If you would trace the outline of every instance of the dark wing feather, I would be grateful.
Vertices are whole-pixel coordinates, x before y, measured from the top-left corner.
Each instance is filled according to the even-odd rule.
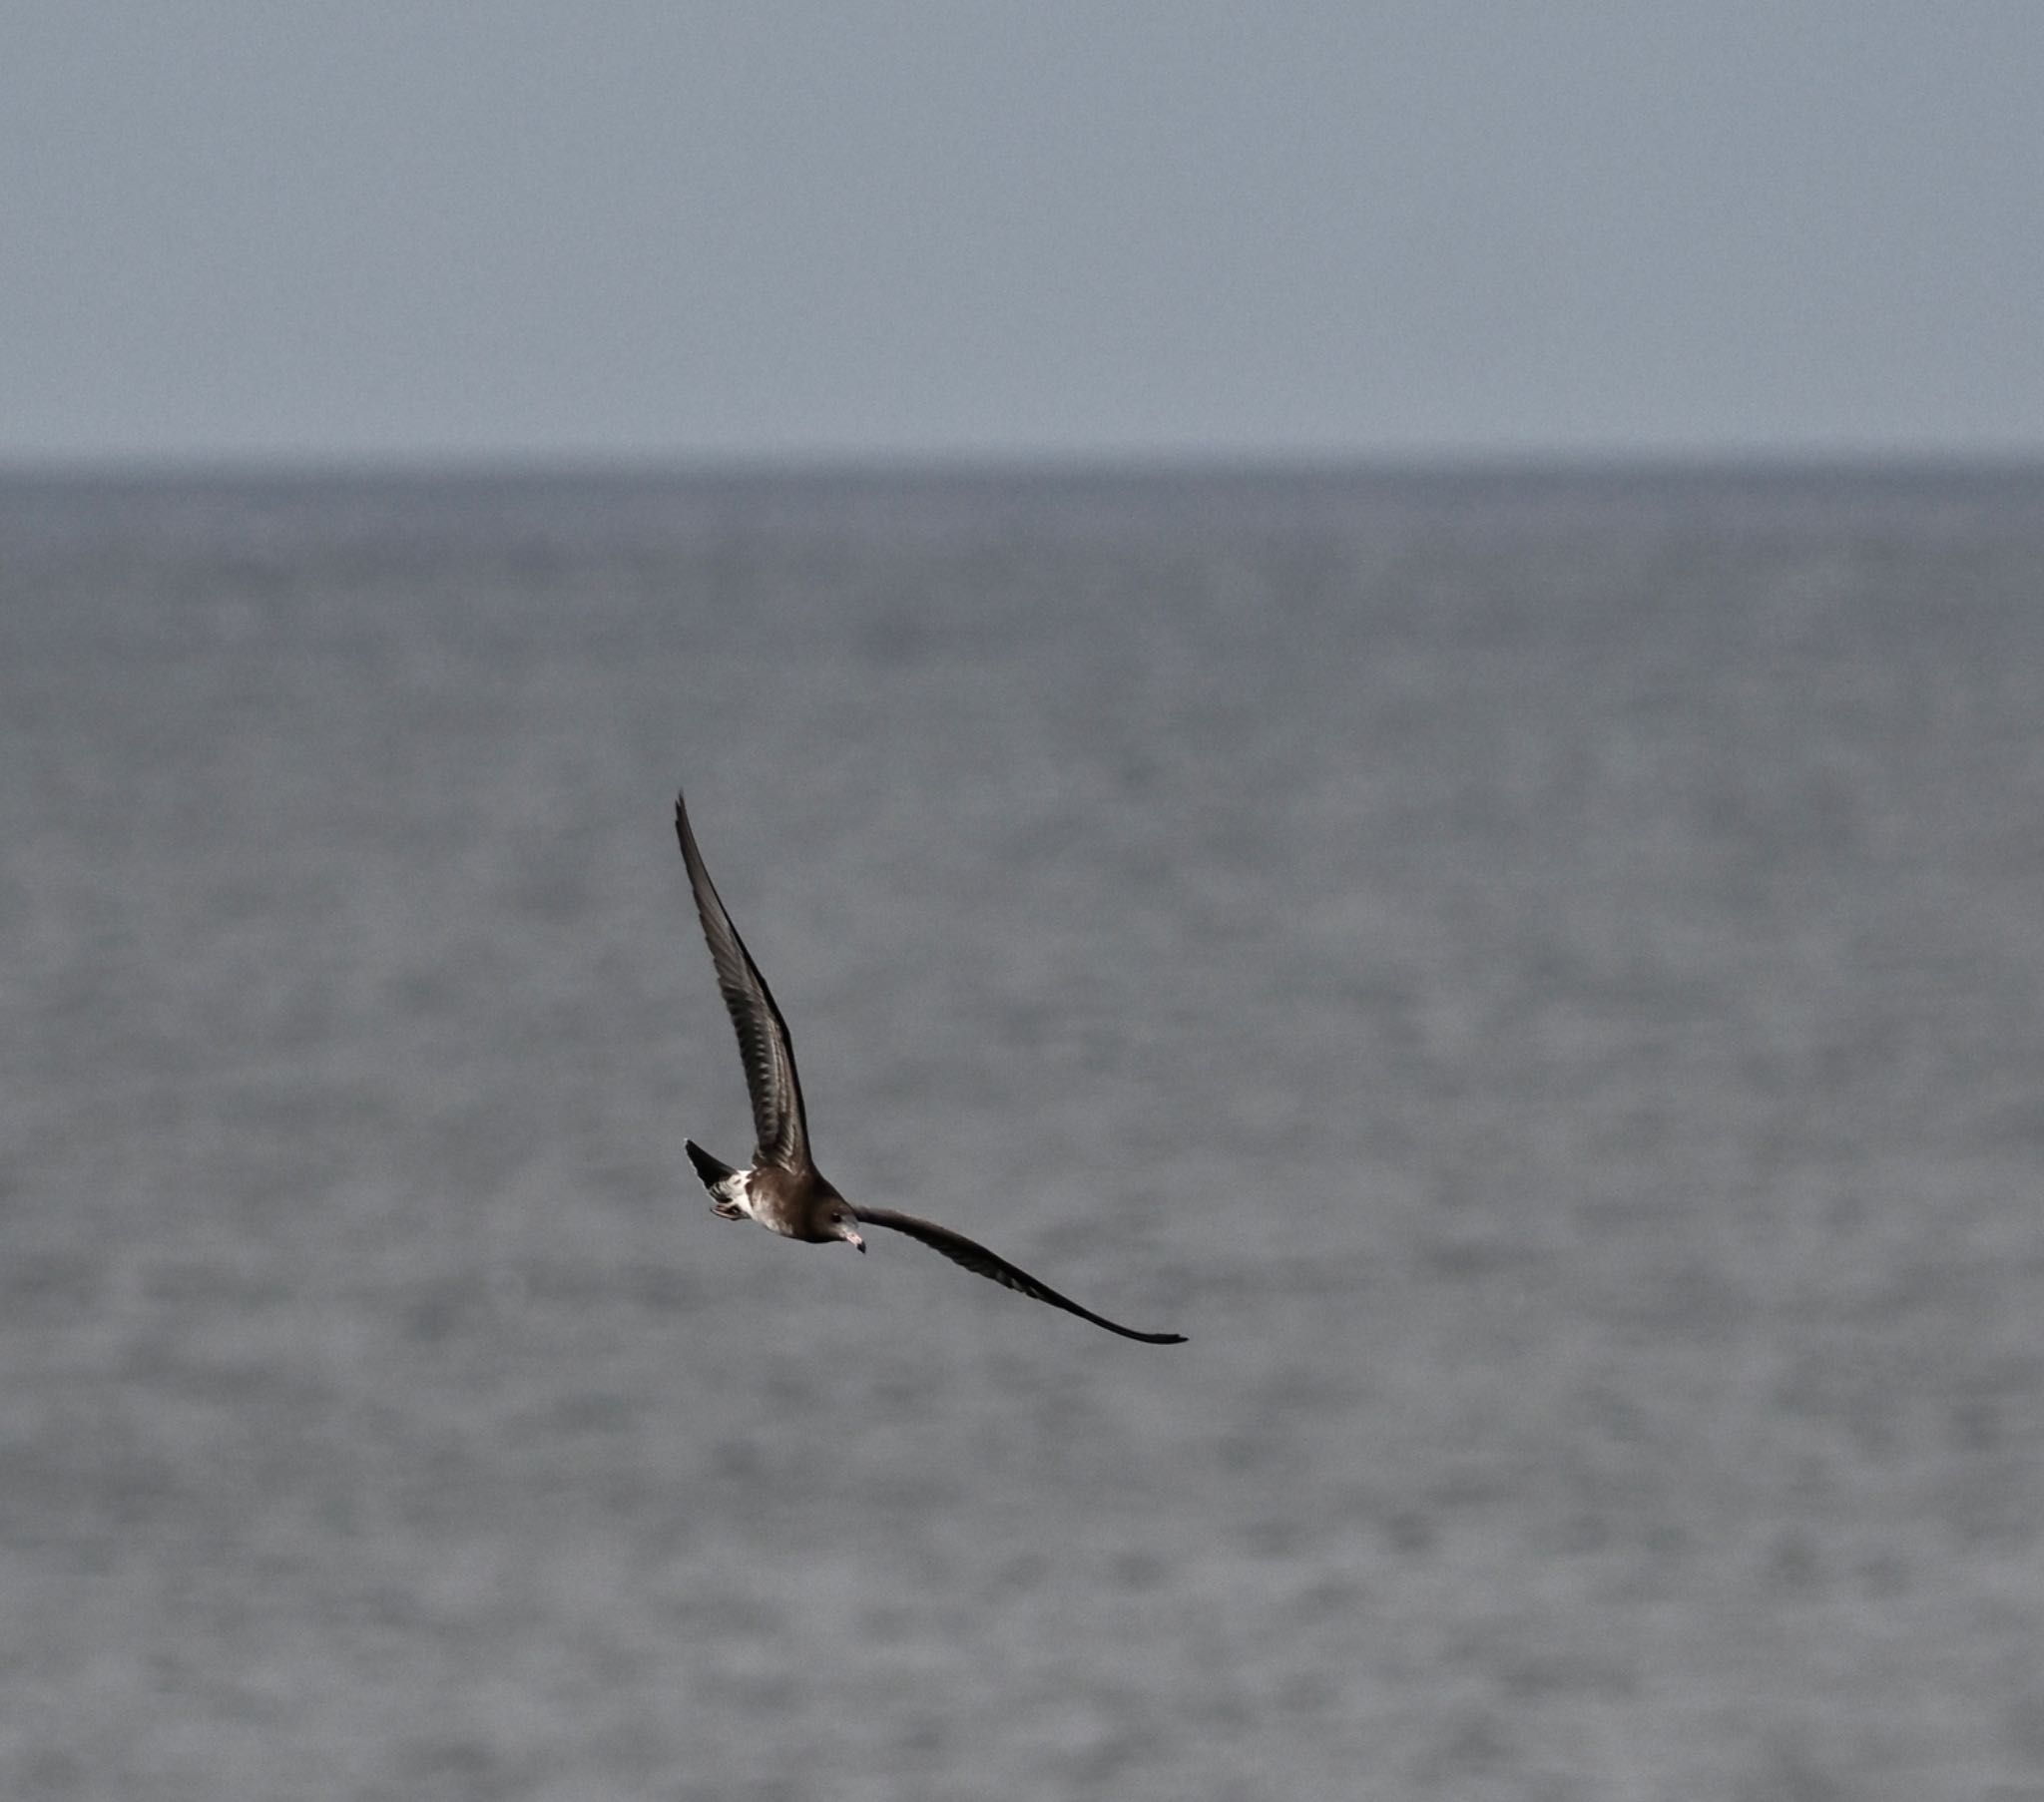
[[[1140,1332],[1107,1319],[1075,1303],[971,1239],[935,1223],[893,1209],[854,1207],[853,1211],[861,1222],[888,1227],[917,1239],[963,1267],[1019,1293],[1061,1308],[1116,1334],[1148,1343],[1169,1344],[1186,1342],[1183,1335]]]
[[[726,911],[697,846],[682,796],[678,793],[675,814],[677,834],[722,994],[737,1033],[758,1135],[755,1162],[794,1171],[811,1169],[804,1110],[787,1028],[766,983]]]

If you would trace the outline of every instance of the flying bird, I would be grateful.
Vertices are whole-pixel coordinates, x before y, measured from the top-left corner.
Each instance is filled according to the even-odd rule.
[[[739,1041],[758,1138],[751,1168],[735,1169],[688,1140],[686,1152],[709,1192],[715,1215],[732,1220],[749,1217],[783,1236],[809,1242],[845,1241],[864,1252],[860,1225],[883,1226],[914,1238],[967,1269],[1129,1339],[1158,1344],[1184,1343],[1183,1334],[1140,1332],[1093,1313],[966,1236],[930,1221],[889,1208],[853,1206],[821,1175],[811,1157],[803,1103],[788,1030],[767,986],[727,913],[698,848],[682,795],[678,794],[674,823],[721,991]]]

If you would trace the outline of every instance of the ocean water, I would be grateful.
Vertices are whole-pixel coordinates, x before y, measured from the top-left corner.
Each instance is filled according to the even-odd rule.
[[[2044,1778],[2044,473],[2040,472],[1390,473],[0,481],[0,1792],[11,1798],[945,1799],[1551,1798],[2038,1802]],[[865,1258],[714,1220],[680,1146],[748,1151],[747,1102],[669,826],[684,782],[711,867],[792,1025],[820,1163],[847,1193],[952,1222],[1098,1310],[1191,1343],[1130,1345],[881,1234]]]

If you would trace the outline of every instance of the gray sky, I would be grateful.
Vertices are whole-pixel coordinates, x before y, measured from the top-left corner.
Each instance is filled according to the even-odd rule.
[[[1274,454],[2044,451],[2044,5],[2034,0],[10,0],[0,30],[0,458]]]

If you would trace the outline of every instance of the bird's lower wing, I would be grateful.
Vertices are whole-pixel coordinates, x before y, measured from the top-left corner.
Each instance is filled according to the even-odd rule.
[[[1183,1334],[1138,1332],[1086,1309],[969,1238],[933,1222],[891,1209],[858,1207],[853,1210],[861,1222],[887,1227],[913,1237],[965,1268],[1017,1292],[1072,1313],[1111,1332],[1146,1343],[1167,1344],[1186,1342]]]

